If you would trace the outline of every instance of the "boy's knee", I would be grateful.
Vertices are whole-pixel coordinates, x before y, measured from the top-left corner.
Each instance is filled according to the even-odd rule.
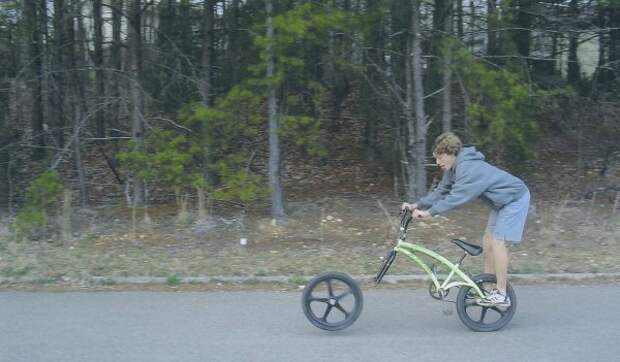
[[[485,233],[483,237],[483,247],[490,247],[492,244],[494,240],[491,234],[489,233]]]

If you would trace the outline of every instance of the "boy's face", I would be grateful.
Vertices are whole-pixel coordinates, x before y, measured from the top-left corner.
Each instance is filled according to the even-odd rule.
[[[444,171],[446,171],[450,169],[454,164],[456,159],[456,155],[442,154],[434,154],[435,157],[437,165]]]

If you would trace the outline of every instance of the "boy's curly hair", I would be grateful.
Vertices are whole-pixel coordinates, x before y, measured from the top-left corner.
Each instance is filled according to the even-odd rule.
[[[451,132],[445,132],[436,138],[433,148],[433,155],[445,154],[452,155],[457,155],[462,147],[462,142],[458,136]]]

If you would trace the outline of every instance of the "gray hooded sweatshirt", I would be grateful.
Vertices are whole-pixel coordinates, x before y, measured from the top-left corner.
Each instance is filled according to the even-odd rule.
[[[476,198],[480,198],[489,204],[493,209],[498,210],[523,196],[528,190],[523,181],[516,177],[485,162],[485,156],[473,147],[463,147],[458,154],[454,164],[450,169],[444,172],[442,179],[438,185],[431,193],[417,201],[418,207],[422,209],[428,209],[431,215],[441,214],[458,207]]]

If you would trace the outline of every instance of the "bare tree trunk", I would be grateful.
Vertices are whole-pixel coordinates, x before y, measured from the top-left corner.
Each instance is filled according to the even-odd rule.
[[[442,128],[445,133],[452,130],[452,85],[451,51],[444,47],[445,51],[443,55],[443,93]],[[446,5],[446,13],[444,19],[444,27],[445,33],[443,37],[444,41],[444,45],[449,41],[452,33],[453,23],[452,1],[448,1]]]
[[[41,105],[43,116],[42,120],[43,126],[43,137],[47,137],[49,129],[50,124],[46,124],[51,108],[51,99],[52,95],[51,84],[51,63],[49,58],[50,50],[50,38],[48,26],[48,0],[38,0],[39,16],[38,14],[39,37],[41,42],[40,49],[41,53],[40,58],[41,64]],[[44,142],[48,144],[48,139],[46,138]]]
[[[208,215],[206,193],[205,189],[202,187],[197,187],[198,200],[197,209],[198,213],[198,217],[197,222],[199,223],[203,223],[207,221],[208,217]]]
[[[239,61],[241,51],[240,48],[240,43],[238,34],[239,30],[238,28],[239,12],[239,0],[233,0],[226,12],[232,12],[231,20],[228,31],[229,37],[229,45],[228,54],[230,74],[229,85],[236,85],[239,81]]]
[[[144,122],[143,118],[144,108],[144,101],[140,83],[142,71],[142,57],[141,52],[142,48],[141,33],[141,0],[134,0],[130,3],[129,22],[128,31],[130,72],[128,77],[129,85],[129,91],[131,99],[131,113],[132,125],[131,130],[134,147],[134,151],[142,151],[144,135]],[[133,180],[133,207],[142,207],[145,202],[145,185],[143,180],[137,178]]]
[[[600,77],[600,67],[604,67],[605,63],[607,44],[605,35],[606,31],[601,30],[598,34],[598,47],[599,45],[597,68],[597,77]],[[597,13],[596,25],[601,29],[605,29],[608,25],[605,20],[606,16],[606,9],[603,5],[599,5]]]
[[[413,37],[416,36],[411,29],[407,36],[406,47],[405,70],[406,92],[404,113],[407,127],[406,145],[407,173],[407,200],[415,200],[418,196],[415,183],[416,172],[415,163],[416,155],[415,136],[416,132],[414,110],[414,93],[413,60]],[[416,11],[414,6],[412,11]]]
[[[12,174],[13,164],[14,163],[13,156],[13,152],[9,151],[8,153],[7,172],[8,195],[8,212],[11,216],[15,215],[14,202],[14,186]]]
[[[511,3],[512,10],[514,18],[513,22],[519,29],[512,31],[512,37],[517,49],[519,55],[527,59],[530,55],[530,47],[531,29],[534,19],[534,18],[531,14],[534,1],[530,0],[513,0]]]
[[[374,86],[366,85],[361,88],[360,94],[360,98],[368,100],[361,103],[360,111],[363,116],[364,122],[364,152],[366,160],[371,161],[377,160],[381,157],[382,151],[379,140],[380,122],[379,118],[375,114],[376,108],[381,106],[381,103],[375,100],[371,93]],[[386,68],[385,51],[388,42],[386,34],[389,34],[390,21],[381,21],[371,26],[369,35],[366,41],[369,46],[366,57],[381,69],[386,69],[386,73],[389,74]],[[366,0],[364,5],[367,13],[372,13],[383,11],[382,6],[384,5],[372,0]],[[373,84],[382,81],[378,78],[379,74],[373,70],[368,73],[368,81]],[[395,126],[402,127],[401,122],[397,121]],[[335,33],[331,32],[329,37],[334,37]],[[333,39],[330,39],[330,46],[333,41]],[[386,14],[385,18],[391,17]],[[389,6],[385,11],[389,11]]]
[[[412,11],[411,20],[411,27],[407,44],[408,56],[405,64],[412,63],[406,67],[407,71],[407,117],[411,117],[408,121],[408,129],[409,133],[408,138],[408,192],[407,196],[409,200],[414,200],[426,193],[426,171],[424,167],[426,155],[426,138],[427,132],[426,117],[424,107],[424,96],[422,66],[422,58],[420,22],[419,14],[420,10],[420,5],[418,0],[411,0]],[[410,111],[412,105],[416,117],[410,116]]]
[[[107,91],[111,99],[107,104],[107,109],[109,133],[114,139],[112,143],[114,151],[111,157],[106,156],[104,148],[100,148],[110,167],[121,186],[125,182],[119,174],[117,170],[117,162],[115,154],[119,152],[119,143],[116,137],[120,136],[120,132],[121,86],[122,58],[121,49],[122,45],[121,38],[121,33],[123,4],[123,0],[111,0],[112,20],[112,43],[110,47],[110,51],[109,66],[112,70],[108,77],[108,86]]]
[[[72,226],[71,222],[72,216],[72,192],[70,188],[65,188],[63,193],[62,216],[62,228],[61,226],[63,243],[68,243],[71,239],[73,235],[72,230]]]
[[[487,0],[487,55],[498,55],[498,35],[497,31],[498,25],[498,19],[499,17],[497,9],[497,0]]]
[[[457,0],[457,32],[458,38],[462,40],[464,36],[464,27],[463,6],[463,0]]]
[[[426,171],[424,166],[426,158],[426,141],[427,133],[426,116],[424,106],[423,71],[422,66],[422,50],[421,46],[422,36],[420,28],[420,5],[419,0],[412,0],[413,8],[411,23],[411,29],[414,36],[412,48],[413,52],[412,59],[412,64],[414,91],[414,104],[416,120],[416,156],[414,161],[414,165],[416,172],[414,189],[416,197],[421,196],[426,193]]]
[[[202,102],[205,107],[211,107],[213,98],[212,89],[212,74],[213,52],[214,5],[212,0],[204,0],[203,19],[202,58],[202,71],[201,92]],[[209,150],[205,147],[202,163],[202,177],[206,184],[211,183],[211,177],[209,168],[210,162]],[[204,140],[207,136],[204,125],[202,129]]]
[[[580,82],[580,68],[577,53],[578,44],[577,33],[571,31],[569,38],[568,63],[567,79],[568,83],[574,86],[578,86]]]
[[[328,30],[327,49],[322,66],[323,70],[322,74],[324,83],[326,84],[331,93],[328,117],[329,119],[329,130],[336,130],[338,125],[341,111],[340,106],[341,98],[338,91],[338,83],[335,65],[335,35],[333,30]],[[329,9],[328,11],[334,11],[335,5],[334,0],[330,0],[325,6]]]
[[[552,35],[552,48],[550,57],[552,64],[550,67],[550,71],[549,74],[552,75],[556,74],[556,70],[558,66],[558,63],[556,59],[558,52],[558,42],[559,32],[556,25],[556,29]]]
[[[580,82],[580,69],[577,55],[578,41],[578,33],[574,31],[570,31],[569,34],[568,66],[567,79],[568,83],[574,86],[578,86]],[[578,4],[578,0],[571,0],[569,6],[569,13],[576,18],[578,17],[579,13]]]
[[[45,156],[45,146],[44,125],[42,83],[43,73],[43,52],[42,35],[40,31],[41,14],[39,12],[38,0],[25,0],[23,4],[24,6],[24,16],[26,23],[26,31],[28,38],[28,49],[30,73],[32,80],[31,92],[32,104],[32,120],[31,124],[33,133],[32,142],[34,148],[32,156],[34,160],[42,160]]]
[[[266,36],[267,38],[267,67],[266,76],[269,82],[268,91],[268,113],[269,125],[268,129],[269,139],[269,165],[268,173],[269,183],[271,190],[271,211],[272,217],[276,224],[285,224],[287,220],[283,204],[283,191],[281,179],[281,160],[278,130],[278,115],[276,93],[275,87],[271,82],[273,79],[275,70],[273,46],[274,31],[273,27],[272,18],[273,5],[271,0],[266,0],[267,24]]]
[[[66,11],[64,0],[54,0],[54,13],[53,22],[54,34],[53,69],[51,80],[53,113],[55,119],[54,136],[57,147],[61,150],[64,146],[65,108],[65,72],[64,51],[63,47],[66,46],[66,38],[68,18]]]
[[[75,3],[75,13],[77,17],[78,32],[77,35],[77,61],[73,60],[74,68],[73,84],[75,105],[74,110],[75,114],[74,127],[74,147],[75,165],[78,177],[80,196],[80,202],[83,208],[88,204],[88,191],[86,183],[86,175],[82,161],[81,148],[81,141],[80,137],[81,129],[85,123],[83,119],[86,115],[87,107],[85,95],[87,86],[86,81],[79,70],[83,65],[86,59],[86,31],[83,23],[82,12],[84,3],[77,1]]]
[[[80,202],[82,207],[85,207],[88,203],[88,193],[86,183],[86,178],[82,160],[80,134],[83,121],[82,107],[77,103],[74,108],[75,114],[74,127],[77,128],[74,132],[74,157],[76,169],[78,176],[80,196]],[[79,96],[75,96],[76,102],[79,102]]]
[[[102,0],[93,0],[93,7],[94,29],[94,50],[93,61],[95,69],[95,91],[97,102],[98,103],[103,101],[105,97],[105,84],[103,68],[103,30],[102,7]],[[105,137],[106,131],[104,107],[100,107],[96,112],[96,136],[101,138]]]
[[[121,39],[121,32],[122,20],[121,16],[123,8],[123,0],[112,0],[112,43],[110,60],[111,58],[111,67],[115,71],[112,77],[113,81],[112,88],[112,96],[114,99],[110,106],[110,112],[112,116],[113,123],[111,126],[117,129],[119,128],[120,106],[120,91],[121,85],[119,73],[122,71],[122,59],[121,50],[122,46]],[[118,131],[114,130],[110,133],[114,136],[118,135]]]
[[[201,91],[202,103],[209,108],[212,104],[212,87],[211,83],[212,75],[213,49],[213,37],[214,7],[213,0],[204,0],[203,20],[202,57],[202,72]]]
[[[617,81],[620,76],[620,7],[617,6],[609,8],[609,26],[613,29],[609,31],[608,46],[608,58],[610,66],[613,72],[611,79]]]

